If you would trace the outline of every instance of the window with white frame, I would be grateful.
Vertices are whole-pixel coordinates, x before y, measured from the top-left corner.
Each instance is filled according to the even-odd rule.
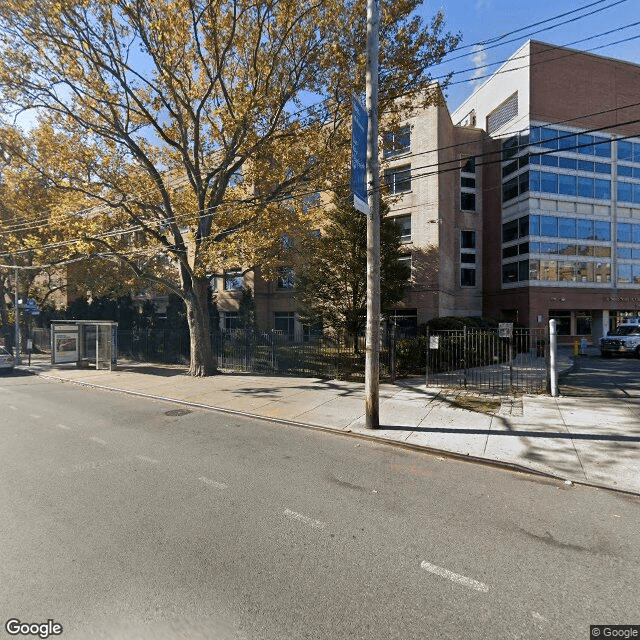
[[[241,269],[234,269],[225,271],[224,276],[224,290],[229,291],[240,290],[243,286],[243,277]]]
[[[398,257],[398,263],[403,264],[407,266],[409,271],[409,280],[411,280],[413,276],[412,267],[412,254],[404,254]]]
[[[295,312],[274,312],[274,331],[281,333],[291,338],[294,336],[295,326]]]
[[[393,218],[393,220],[399,227],[399,238],[401,242],[406,243],[411,242],[412,238],[411,215],[407,215],[399,216]]]
[[[471,156],[462,159],[460,173],[460,208],[464,211],[476,211],[476,178],[475,157]]]
[[[476,236],[476,232],[472,230],[460,230],[460,287],[476,287],[476,261],[477,255]]]
[[[411,165],[404,165],[387,169],[384,173],[385,182],[388,187],[391,194],[396,194],[411,191]]]
[[[405,153],[409,152],[411,148],[410,139],[410,125],[405,125],[396,130],[385,133],[384,138],[384,157],[388,158]]]

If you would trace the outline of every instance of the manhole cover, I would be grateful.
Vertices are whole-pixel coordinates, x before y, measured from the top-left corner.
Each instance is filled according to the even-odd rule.
[[[186,415],[191,413],[191,411],[186,409],[173,409],[175,410],[170,410],[166,412],[165,413],[166,416],[181,416]]]

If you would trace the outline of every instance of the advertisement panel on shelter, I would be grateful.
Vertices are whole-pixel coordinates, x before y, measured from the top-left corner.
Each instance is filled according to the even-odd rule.
[[[63,363],[76,362],[78,358],[78,335],[77,331],[73,333],[61,332],[56,331],[54,335],[54,363]]]

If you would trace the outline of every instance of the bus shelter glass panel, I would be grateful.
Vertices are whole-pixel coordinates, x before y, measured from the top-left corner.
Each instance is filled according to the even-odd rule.
[[[111,325],[97,325],[96,342],[97,351],[96,366],[97,369],[111,369],[113,357],[113,331]]]

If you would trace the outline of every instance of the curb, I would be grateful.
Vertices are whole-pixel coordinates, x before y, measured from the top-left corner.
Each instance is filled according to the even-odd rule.
[[[348,437],[434,455],[453,460],[478,464],[494,468],[506,470],[516,473],[550,479],[569,486],[573,485],[587,487],[636,497],[640,497],[640,493],[591,482],[569,479],[550,473],[515,463],[490,459],[468,454],[453,452],[424,445],[403,442],[365,433],[355,432],[348,429],[340,429],[282,418],[268,417],[232,409],[222,408],[190,401],[183,400],[125,389],[81,381],[63,379],[33,370],[27,369],[29,373],[58,382],[74,384],[80,386],[145,398],[224,414],[253,419],[327,433],[344,435]]]

